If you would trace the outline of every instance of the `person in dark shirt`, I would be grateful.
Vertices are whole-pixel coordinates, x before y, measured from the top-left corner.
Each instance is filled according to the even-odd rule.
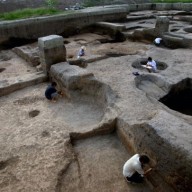
[[[57,99],[59,95],[58,91],[56,89],[57,84],[54,82],[52,82],[51,85],[50,85],[46,88],[45,95],[46,98],[51,101],[56,102]]]

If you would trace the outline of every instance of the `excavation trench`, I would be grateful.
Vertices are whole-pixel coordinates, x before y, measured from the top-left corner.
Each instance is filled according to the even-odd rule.
[[[117,128],[116,119],[114,119],[108,125],[104,125],[86,133],[71,133],[71,140],[74,156],[75,157],[63,174],[59,176],[59,182],[57,186],[57,192],[68,192],[77,190],[81,192],[86,191],[124,191],[139,192],[141,191],[146,192],[164,190],[173,192],[173,189],[165,182],[163,178],[156,169],[147,176],[146,175],[144,183],[137,185],[128,184],[123,177],[122,170],[124,164],[133,154],[136,147],[138,151],[146,151],[151,154],[151,165],[155,166],[156,163],[152,154],[153,147],[149,147],[153,141],[156,146],[160,139],[154,132],[152,127],[150,127],[146,124],[140,124],[131,126],[127,131],[125,127]],[[152,135],[150,140],[147,135]],[[154,137],[157,142],[154,142]]]
[[[140,75],[142,76],[138,76],[135,80],[137,88],[141,89],[142,90],[147,93],[147,95],[154,98],[165,105],[169,108],[178,112],[188,115],[192,116],[192,104],[191,100],[192,96],[192,80],[189,78],[183,80],[173,85],[171,85],[168,83],[162,78],[152,75]]]
[[[182,81],[177,83],[178,84],[173,85],[169,92],[165,96],[158,100],[161,102],[165,105],[171,109],[187,115],[192,115],[192,104],[191,100],[192,96],[192,80],[189,78],[183,80]]]
[[[87,71],[83,70],[83,77],[82,74],[82,69],[80,69],[76,66],[62,63],[51,66],[51,77],[61,86],[68,86],[71,96],[71,103],[77,102],[82,108],[77,117],[73,117],[77,111],[77,107],[66,109],[69,115],[64,114],[63,118],[67,121],[69,125],[73,125],[73,129],[70,133],[71,142],[73,147],[75,157],[65,171],[58,177],[57,191],[62,192],[77,191],[97,191],[125,191],[128,189],[133,192],[145,191],[147,192],[152,191],[153,187],[149,187],[149,183],[147,182],[137,186],[132,185],[128,185],[123,176],[122,172],[122,168],[126,160],[132,156],[133,152],[128,148],[123,146],[117,135],[116,130],[117,113],[114,108],[117,97],[109,85],[105,84],[97,79]],[[86,102],[82,102],[79,100],[83,99],[83,95],[88,103],[89,107],[87,111],[90,115],[86,115],[87,119],[84,119],[85,123],[83,125],[83,120],[80,116],[80,113],[87,113],[83,109]],[[100,116],[95,123],[91,125],[91,122],[88,126],[89,119],[96,117],[94,113],[94,105],[99,107]],[[79,77],[73,78],[74,70]],[[67,70],[68,79],[64,78]],[[79,123],[74,124],[74,119]],[[81,76],[81,82],[77,79]],[[80,82],[77,85],[76,81]]]
[[[146,182],[140,185],[135,186],[133,185],[128,185],[124,179],[122,173],[122,169],[123,165],[127,159],[131,157],[131,153],[126,150],[122,144],[112,126],[113,131],[109,134],[103,133],[103,135],[100,131],[100,135],[96,135],[90,138],[82,139],[76,139],[72,138],[73,142],[73,146],[75,155],[75,159],[70,165],[65,173],[60,180],[61,185],[58,191],[62,192],[66,192],[75,191],[78,189],[78,191],[90,191],[94,192],[99,191],[127,191],[137,192],[141,191],[146,192],[152,191]]]

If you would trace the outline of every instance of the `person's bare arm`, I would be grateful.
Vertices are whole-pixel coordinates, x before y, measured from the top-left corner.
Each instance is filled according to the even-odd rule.
[[[152,171],[152,168],[147,169],[144,173],[144,175],[145,175]]]

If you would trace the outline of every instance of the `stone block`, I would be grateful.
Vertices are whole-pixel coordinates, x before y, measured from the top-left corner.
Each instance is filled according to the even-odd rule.
[[[173,49],[179,48],[183,48],[185,47],[184,42],[183,40],[185,40],[181,37],[177,37],[169,35],[165,35],[164,34],[163,39],[165,46]]]
[[[52,66],[51,67],[50,74],[52,79],[53,79],[62,87],[64,87],[68,89],[78,89],[80,86],[81,88],[81,82],[82,84],[83,80],[91,77],[94,77],[94,75],[86,70],[87,69],[83,69],[78,66],[74,65],[71,65],[67,62],[64,62],[56,64]]]
[[[61,62],[67,61],[66,60],[66,49],[63,42],[63,37],[56,35],[52,35],[44,37],[38,39],[39,50],[40,54],[40,59],[43,70],[46,74],[48,74],[50,70],[51,65]]]
[[[21,47],[17,47],[13,48],[13,50],[15,53],[26,61],[33,66],[36,66],[40,64],[39,54],[39,50],[36,46],[36,48],[33,48],[29,46],[23,46]]]
[[[155,32],[156,36],[161,36],[166,32],[168,32],[169,28],[169,21],[168,17],[164,16],[160,16],[158,17],[157,18],[157,19],[155,27]]]
[[[41,47],[45,49],[49,49],[54,48],[58,46],[62,46],[63,44],[63,38],[61,36],[55,35],[48,35],[50,36],[43,37],[38,39],[38,43],[39,47]]]

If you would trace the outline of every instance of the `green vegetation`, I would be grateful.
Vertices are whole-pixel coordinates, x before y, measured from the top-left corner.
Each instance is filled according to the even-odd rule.
[[[153,0],[153,2],[160,3],[180,3],[178,2],[183,3],[192,3],[192,0]]]
[[[45,16],[50,15],[54,15],[59,13],[63,13],[63,12],[53,8],[40,8],[34,9],[26,8],[28,9],[24,9],[11,12],[0,14],[0,19],[3,20],[11,20],[27,18],[32,17]],[[69,12],[67,11],[66,11],[67,13]]]

